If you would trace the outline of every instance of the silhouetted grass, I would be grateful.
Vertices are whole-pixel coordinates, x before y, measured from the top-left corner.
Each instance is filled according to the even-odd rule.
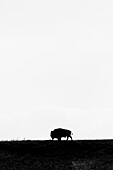
[[[95,169],[103,170],[107,170],[113,169],[113,140],[88,140],[66,141],[56,141],[48,140],[44,141],[36,140],[38,141],[33,141],[27,140],[29,141],[1,141],[0,144],[0,170],[13,170],[39,170],[43,169],[54,170],[75,169],[86,170],[84,169],[91,170],[97,170]]]

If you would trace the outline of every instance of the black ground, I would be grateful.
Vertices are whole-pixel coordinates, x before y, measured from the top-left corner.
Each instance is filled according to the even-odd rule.
[[[48,140],[44,141],[32,141],[28,140],[30,141],[6,141],[0,142],[0,170],[69,170],[113,170],[113,140],[80,140],[74,141],[76,140],[70,141],[52,141]]]

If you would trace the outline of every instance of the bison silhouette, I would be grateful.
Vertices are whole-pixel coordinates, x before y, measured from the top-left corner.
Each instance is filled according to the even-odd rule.
[[[60,128],[56,128],[58,129],[53,129],[55,130],[51,131],[50,135],[53,141],[54,138],[56,138],[60,141],[62,137],[67,137],[67,141],[69,137],[70,138],[71,138],[72,141],[72,135],[71,137],[72,133],[70,130]]]

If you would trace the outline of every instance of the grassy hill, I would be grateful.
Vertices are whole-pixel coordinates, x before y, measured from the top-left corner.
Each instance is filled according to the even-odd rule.
[[[76,140],[70,141],[53,141],[47,140],[43,141],[37,140],[39,141],[33,141],[27,140],[29,141],[1,141],[0,144],[0,170],[32,170],[64,170],[72,169],[81,170],[97,170],[95,169],[103,170],[107,170],[113,169],[113,140],[80,140],[74,141]]]

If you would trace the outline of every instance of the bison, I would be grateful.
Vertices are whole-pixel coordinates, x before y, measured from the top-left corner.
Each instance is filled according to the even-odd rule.
[[[53,129],[55,130],[51,131],[50,135],[53,141],[54,138],[56,138],[60,141],[62,137],[67,137],[67,141],[69,137],[70,137],[72,141],[72,135],[71,137],[72,133],[70,130],[60,128],[56,128],[58,129]]]

